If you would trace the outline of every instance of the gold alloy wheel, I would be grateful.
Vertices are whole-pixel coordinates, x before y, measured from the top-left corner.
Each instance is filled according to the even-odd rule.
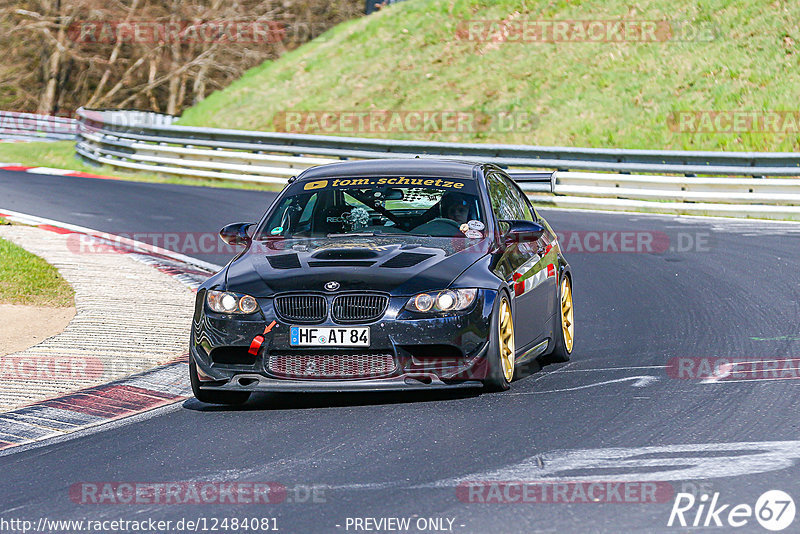
[[[499,331],[499,342],[500,358],[503,374],[507,383],[512,381],[514,374],[515,358],[514,327],[510,303],[506,298],[502,298],[500,306]]]
[[[568,353],[572,351],[574,335],[574,327],[573,304],[571,283],[568,277],[564,275],[561,286],[561,304],[562,326],[565,348]]]

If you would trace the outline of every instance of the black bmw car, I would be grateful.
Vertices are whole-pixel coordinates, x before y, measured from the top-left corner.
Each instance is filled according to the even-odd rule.
[[[573,349],[572,271],[561,253],[555,233],[505,171],[494,165],[424,159],[403,159],[335,163],[306,170],[283,189],[259,223],[235,223],[220,230],[221,239],[244,249],[198,290],[190,346],[190,377],[195,397],[204,402],[230,404],[244,403],[253,391],[344,391],[481,387],[495,391],[507,389],[521,365],[541,355],[552,361],[567,361]]]

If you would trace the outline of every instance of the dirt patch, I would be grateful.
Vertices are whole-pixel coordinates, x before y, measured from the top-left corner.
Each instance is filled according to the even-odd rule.
[[[49,307],[8,304],[0,304],[0,356],[15,353],[35,345],[46,339],[63,331],[75,315],[76,311],[74,307]]]

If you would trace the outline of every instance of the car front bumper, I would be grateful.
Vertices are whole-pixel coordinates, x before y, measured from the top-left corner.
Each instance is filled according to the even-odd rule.
[[[289,323],[281,320],[273,311],[271,299],[259,299],[261,312],[248,317],[228,316],[211,312],[199,301],[195,316],[189,353],[196,363],[201,389],[228,391],[333,391],[419,390],[473,388],[482,386],[488,367],[486,359],[492,313],[496,291],[480,290],[475,305],[467,312],[445,316],[425,317],[403,310],[407,297],[391,297],[389,306],[381,320],[356,326],[370,326],[370,347],[365,351],[393,359],[394,369],[379,376],[310,377],[277,375],[270,367],[270,357],[312,354],[327,357],[347,357],[351,353],[364,353],[365,349],[291,347],[289,343]],[[263,334],[266,325],[273,324],[257,355],[235,361],[218,357],[221,351],[232,351],[244,356],[253,338]],[[341,326],[330,321],[313,326]]]

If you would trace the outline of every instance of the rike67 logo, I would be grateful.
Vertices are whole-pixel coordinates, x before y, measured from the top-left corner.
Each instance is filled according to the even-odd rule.
[[[771,531],[781,531],[789,527],[794,522],[796,511],[795,504],[791,496],[781,490],[768,490],[757,499],[754,508],[750,504],[742,503],[734,505],[720,502],[720,493],[716,492],[711,496],[704,494],[697,497],[690,493],[678,493],[672,507],[667,526],[718,527],[738,528],[749,524],[753,518],[764,528]]]

